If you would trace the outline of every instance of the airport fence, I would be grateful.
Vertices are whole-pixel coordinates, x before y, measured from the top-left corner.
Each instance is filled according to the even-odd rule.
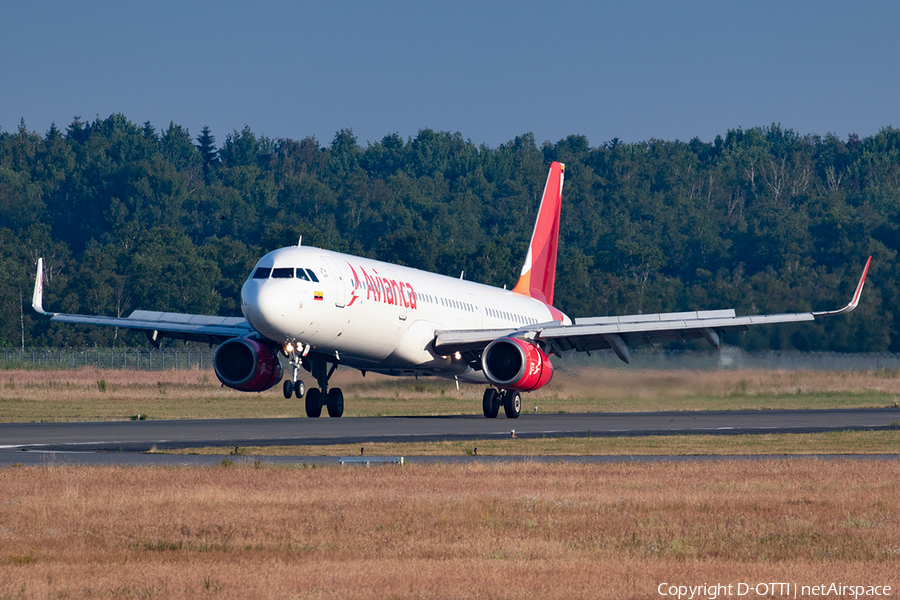
[[[85,366],[114,369],[157,370],[202,369],[211,368],[215,350],[206,347],[188,347],[155,349],[117,347],[107,348],[94,347],[90,348],[0,348],[0,369],[20,368],[71,369]]]
[[[568,366],[660,370],[690,369],[695,371],[735,369],[850,371],[859,370],[900,370],[900,353],[846,353],[824,352],[772,351],[745,352],[735,347],[725,347],[720,350],[682,350],[638,348],[631,351],[629,364],[622,363],[610,350],[593,352],[590,356],[584,353],[572,353],[554,361],[564,368]],[[161,349],[116,347],[108,348],[0,348],[0,369],[25,368],[60,369],[72,369],[85,366],[114,369],[157,370],[205,369],[212,368],[215,348],[188,345]],[[281,356],[285,369],[288,363]]]
[[[662,370],[689,369],[694,370],[741,370],[746,369],[785,370],[855,371],[878,370],[900,370],[900,353],[848,353],[826,352],[772,351],[746,352],[736,347],[724,347],[719,350],[682,350],[639,348],[631,351],[629,364],[625,364],[610,350],[595,352],[590,356],[584,353],[568,355],[560,362],[564,365],[635,369]]]

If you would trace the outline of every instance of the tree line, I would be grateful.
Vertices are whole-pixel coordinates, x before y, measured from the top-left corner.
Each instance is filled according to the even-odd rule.
[[[125,316],[136,308],[240,316],[239,290],[258,258],[272,249],[298,243],[371,257],[499,286],[514,285],[527,247],[550,161],[566,162],[555,304],[572,317],[731,308],[742,314],[833,309],[846,304],[868,255],[874,258],[861,305],[852,315],[815,324],[762,327],[727,339],[748,349],[900,351],[898,252],[900,248],[900,130],[887,127],[873,137],[801,135],[778,125],[731,130],[711,142],[653,140],[628,144],[615,139],[593,148],[582,135],[538,145],[530,133],[495,148],[475,144],[458,134],[424,129],[406,140],[395,133],[363,146],[350,130],[338,131],[330,143],[259,136],[248,128],[230,133],[219,146],[208,127],[195,137],[174,122],[162,130],[115,115],[89,122],[76,118],[63,132],[54,125],[43,135],[20,128],[0,135],[0,346],[61,346],[145,344],[144,337],[113,330],[52,324],[31,312],[30,301],[37,258],[45,257],[45,308],[54,311]]]

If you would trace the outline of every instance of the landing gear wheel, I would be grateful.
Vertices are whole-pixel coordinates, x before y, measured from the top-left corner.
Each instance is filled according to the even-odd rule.
[[[294,386],[293,385],[293,390],[295,394],[297,399],[303,398],[305,391],[305,386],[303,381],[298,380]]]
[[[320,390],[316,388],[312,388],[307,392],[305,404],[306,413],[309,418],[316,418],[320,417],[322,410],[322,395]]]
[[[327,392],[326,401],[329,417],[337,418],[342,416],[344,408],[344,401],[342,391],[338,388],[333,388]]]
[[[519,393],[512,390],[508,390],[503,393],[504,406],[504,410],[507,418],[513,419],[518,418],[521,412],[521,398]]]
[[[494,388],[489,388],[484,392],[483,399],[483,413],[486,418],[495,418],[498,416],[500,404],[500,398],[498,393]]]
[[[293,383],[289,380],[285,380],[283,386],[283,394],[285,399],[291,398],[293,391]]]

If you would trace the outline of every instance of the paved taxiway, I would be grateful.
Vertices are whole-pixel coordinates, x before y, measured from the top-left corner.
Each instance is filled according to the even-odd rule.
[[[152,448],[167,449],[213,446],[228,447],[241,446],[351,444],[508,438],[514,429],[517,438],[656,435],[677,434],[803,433],[846,430],[884,430],[896,428],[900,417],[900,408],[871,408],[865,409],[733,411],[561,414],[524,414],[518,419],[488,419],[478,416],[289,419],[246,419],[49,423],[0,423],[0,465],[47,463],[49,453],[66,462],[151,464],[184,463],[184,458],[139,454]],[[196,464],[220,462],[222,457],[199,457],[190,461]]]

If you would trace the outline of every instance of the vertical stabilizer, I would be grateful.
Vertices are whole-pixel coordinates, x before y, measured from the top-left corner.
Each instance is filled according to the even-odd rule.
[[[542,301],[549,305],[553,302],[558,243],[561,200],[565,165],[558,162],[552,162],[546,183],[534,230],[519,280],[513,291]]]

